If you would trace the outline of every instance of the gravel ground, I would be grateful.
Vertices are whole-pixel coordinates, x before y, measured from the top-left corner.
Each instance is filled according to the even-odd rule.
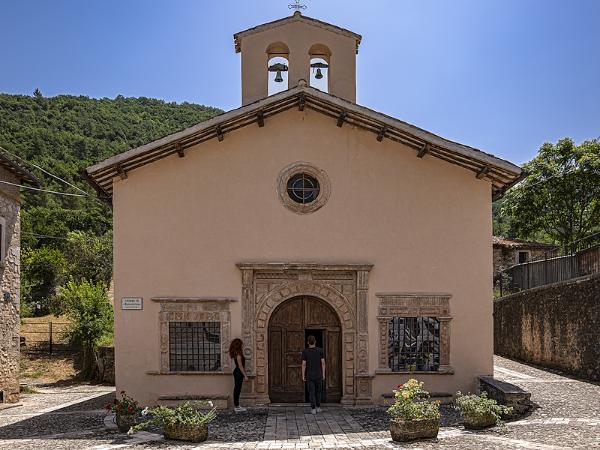
[[[278,420],[283,416],[272,408],[252,409],[248,413],[236,414],[231,411],[220,412],[217,419],[210,425],[210,442],[201,445],[202,449],[227,450],[238,448],[306,448],[320,445],[324,448],[354,448],[373,449],[392,448],[469,450],[500,449],[526,449],[543,450],[600,448],[600,386],[566,377],[559,374],[496,357],[496,378],[511,382],[531,391],[533,401],[539,406],[529,416],[501,427],[479,432],[466,432],[457,413],[451,406],[442,406],[442,426],[438,439],[399,445],[391,442],[388,429],[389,420],[383,408],[338,409],[330,411],[328,419],[346,426],[341,433],[331,431],[336,423],[330,423],[331,430],[315,434],[309,419],[307,422],[312,435],[293,440],[264,440],[268,421],[279,424]],[[39,394],[24,395],[23,406],[0,411],[0,450],[53,450],[174,449],[191,449],[199,446],[168,441],[156,441],[158,435],[140,434],[132,438],[105,427],[103,406],[114,398],[114,390],[101,386],[78,385],[61,387],[41,388]],[[293,432],[296,422],[288,418],[284,427],[290,426]]]

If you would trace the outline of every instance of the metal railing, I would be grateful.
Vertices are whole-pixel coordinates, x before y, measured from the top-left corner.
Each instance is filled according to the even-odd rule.
[[[584,276],[600,273],[600,233],[595,233],[564,247],[557,247],[547,252],[542,256],[536,259],[504,269],[494,277],[494,296],[499,297],[528,289]]]

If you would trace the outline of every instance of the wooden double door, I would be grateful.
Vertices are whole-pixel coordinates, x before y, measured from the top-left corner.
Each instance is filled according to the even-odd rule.
[[[302,350],[307,347],[307,339],[309,335],[315,335],[318,346],[324,349],[326,364],[326,379],[324,385],[324,402],[339,402],[342,396],[341,335],[341,327],[337,314],[328,304],[314,297],[297,297],[288,300],[278,306],[271,316],[268,332],[269,366],[269,394],[271,402],[278,403],[285,403],[290,402],[297,403],[307,401],[306,384],[302,381],[301,358]]]

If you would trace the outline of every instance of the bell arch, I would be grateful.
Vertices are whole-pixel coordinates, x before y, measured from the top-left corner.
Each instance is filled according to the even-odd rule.
[[[242,272],[242,338],[244,342],[244,351],[251,380],[251,389],[244,395],[249,404],[269,404],[268,389],[268,323],[277,306],[290,299],[301,296],[313,297],[322,301],[332,308],[339,318],[341,326],[343,355],[342,397],[341,404],[365,404],[371,402],[371,378],[368,365],[368,341],[367,308],[368,275],[373,265],[367,264],[342,264],[338,265],[291,263],[239,263],[238,267]]]
[[[310,86],[325,92],[329,92],[330,85],[331,55],[330,49],[325,44],[314,44],[309,48],[310,66],[310,75],[309,82]]]
[[[267,79],[268,91],[267,93],[269,96],[286,90],[289,88],[289,55],[290,52],[288,46],[282,42],[273,42],[266,48],[267,60]]]

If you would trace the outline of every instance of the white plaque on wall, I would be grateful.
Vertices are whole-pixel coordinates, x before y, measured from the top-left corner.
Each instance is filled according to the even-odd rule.
[[[122,310],[142,310],[143,308],[143,300],[142,298],[138,298],[126,297],[127,298],[122,298],[121,302],[122,306]]]

